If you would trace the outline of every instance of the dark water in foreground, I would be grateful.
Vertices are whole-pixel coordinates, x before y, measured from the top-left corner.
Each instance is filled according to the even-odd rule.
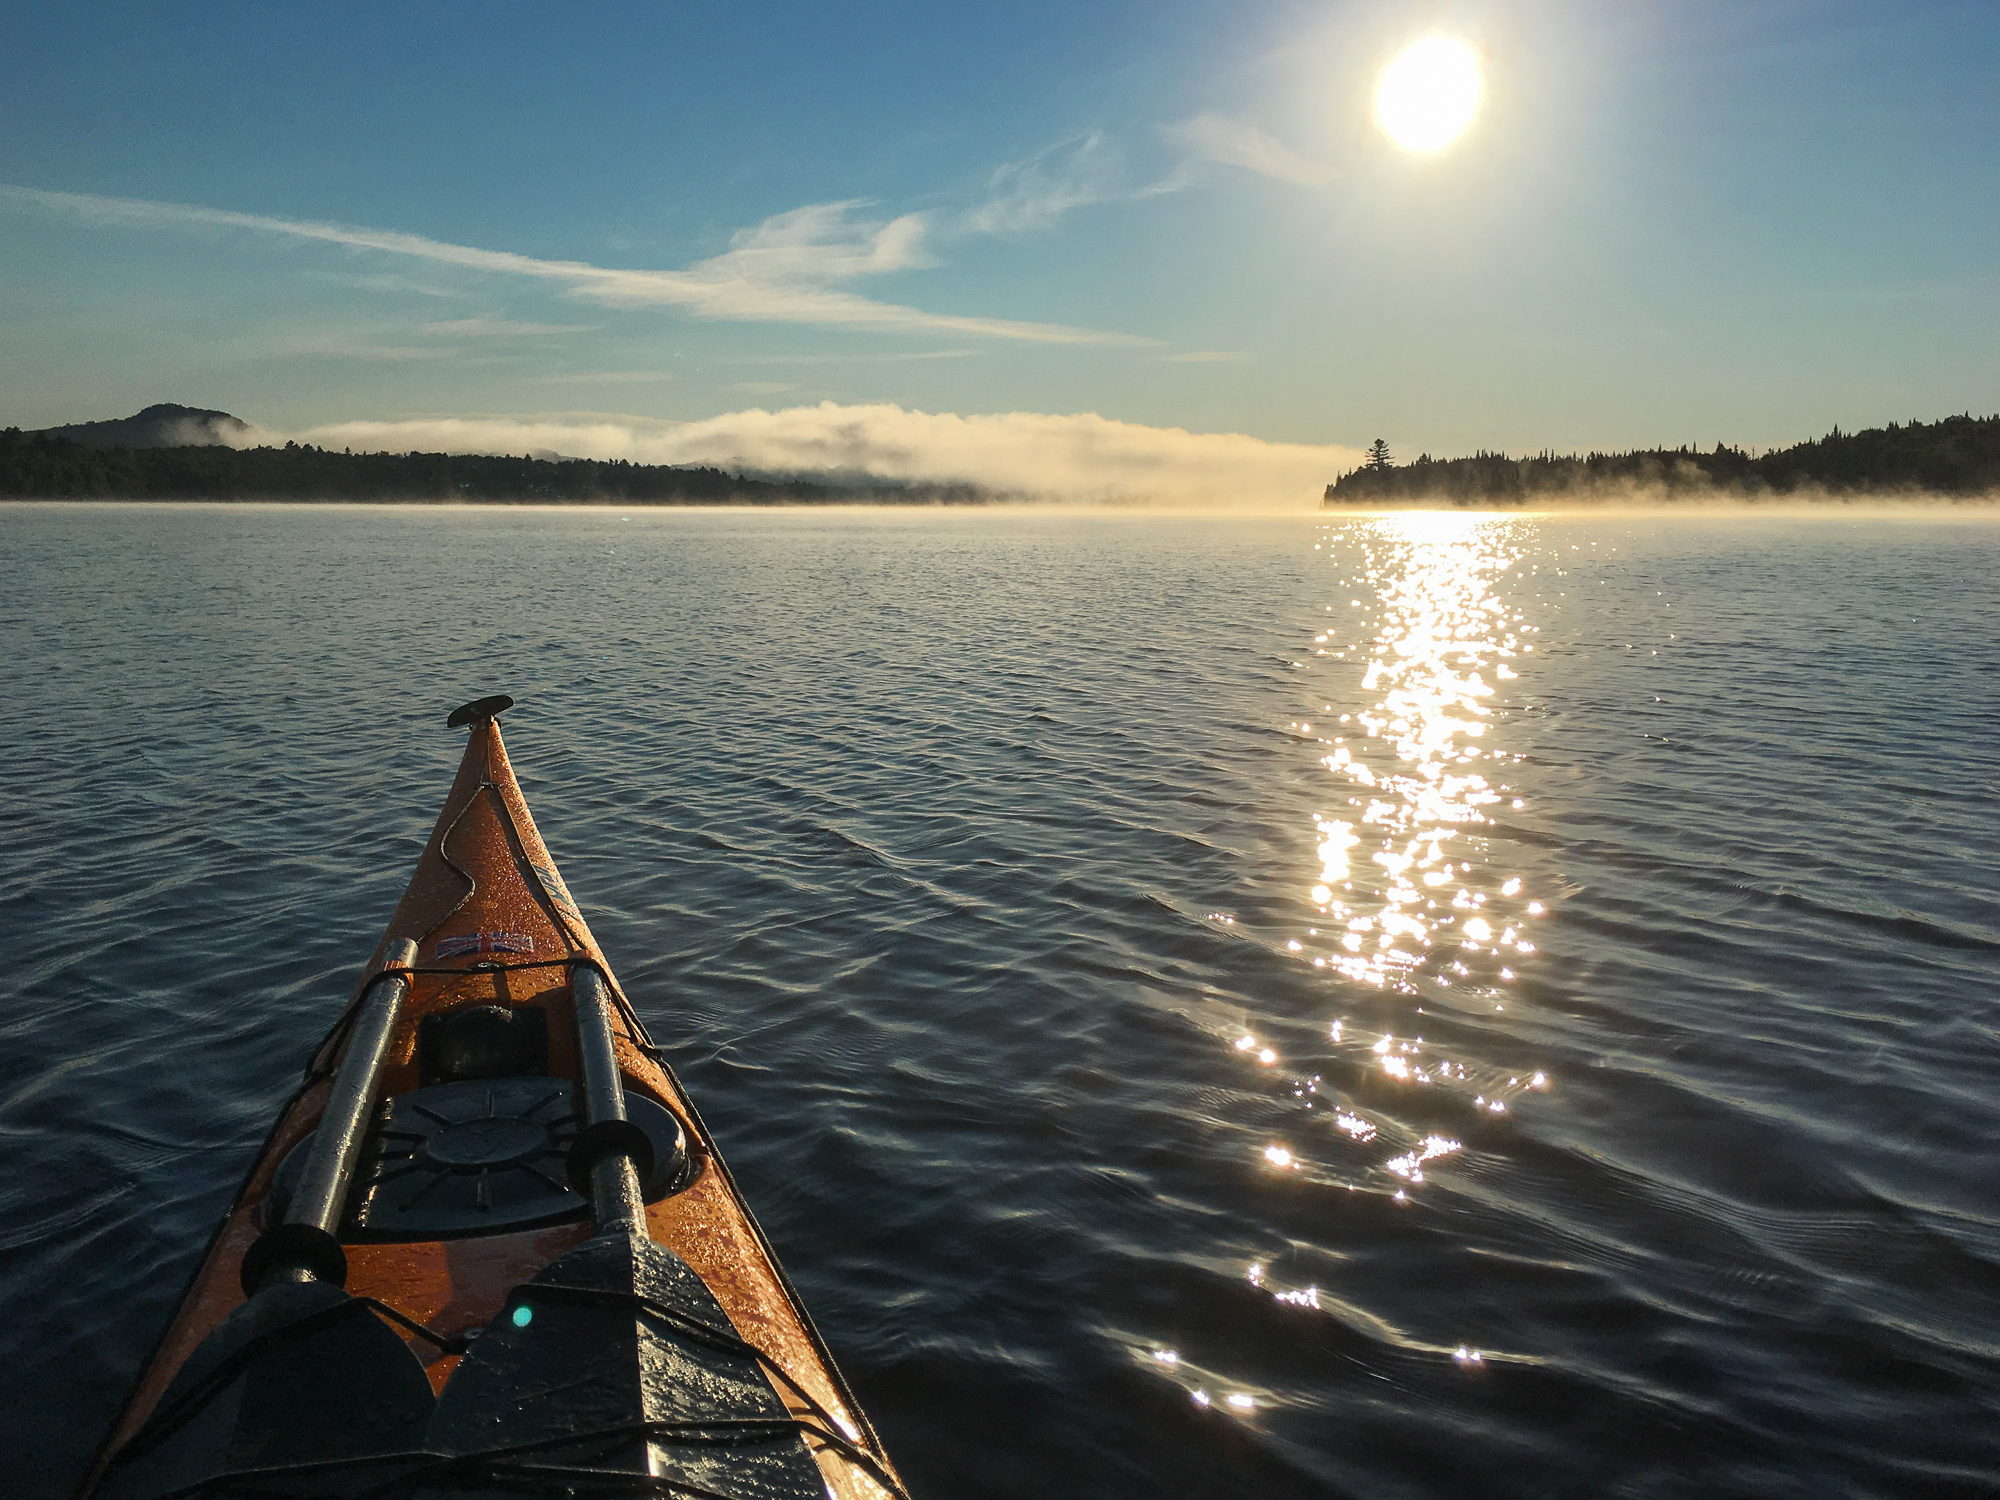
[[[0,730],[8,856],[0,877],[0,1440],[10,1495],[61,1494],[120,1398],[308,1045],[328,1023],[399,893],[457,760],[443,711],[488,690],[516,694],[509,746],[544,833],[918,1496],[1992,1495],[2000,1462],[2000,522],[1826,519],[1205,519],[952,513],[573,513],[21,507],[0,509],[0,639],[10,687]]]

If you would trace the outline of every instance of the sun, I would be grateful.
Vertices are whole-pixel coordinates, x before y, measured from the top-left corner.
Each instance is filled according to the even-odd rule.
[[[1376,116],[1384,131],[1401,146],[1421,154],[1441,150],[1464,131],[1475,115],[1484,89],[1478,57],[1464,43],[1441,36],[1415,42],[1385,68],[1376,93]]]

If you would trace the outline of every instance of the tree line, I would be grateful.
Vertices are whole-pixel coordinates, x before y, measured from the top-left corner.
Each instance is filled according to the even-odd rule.
[[[1514,458],[1487,452],[1441,461],[1424,454],[1410,464],[1394,465],[1379,438],[1364,466],[1338,477],[1324,492],[1327,505],[1446,499],[1456,503],[1520,503],[1535,499],[1604,499],[1634,487],[1687,499],[1873,493],[1963,497],[2000,491],[2000,415],[1976,419],[1967,414],[1928,423],[1916,421],[1849,433],[1834,428],[1827,436],[1753,457],[1744,450],[1720,444],[1711,452],[1688,448]]]
[[[773,481],[740,477],[716,468],[634,464],[627,461],[419,453],[351,453],[288,442],[282,447],[235,449],[220,446],[148,448],[87,446],[64,438],[10,428],[0,432],[0,497],[51,499],[680,504],[825,504],[866,500],[911,503],[974,503],[985,497],[974,485],[878,485],[862,488],[806,481]]]

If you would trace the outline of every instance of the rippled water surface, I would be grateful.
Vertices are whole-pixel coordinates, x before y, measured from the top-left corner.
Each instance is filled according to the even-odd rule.
[[[443,712],[478,693],[511,691],[508,743],[543,832],[918,1497],[1992,1495],[2000,1464],[2000,524],[1988,519],[1438,516],[1253,519],[952,512],[558,512],[102,506],[0,508],[6,858],[0,890],[0,1410],[13,1495],[60,1495],[108,1420],[277,1105],[382,928],[446,790],[460,745]]]

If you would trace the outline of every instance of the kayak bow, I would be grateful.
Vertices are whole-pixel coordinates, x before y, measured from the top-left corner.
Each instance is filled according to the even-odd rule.
[[[902,1498],[901,1484],[681,1086],[653,1045],[550,857],[516,783],[495,717],[513,702],[498,696],[465,705],[448,722],[472,729],[455,781],[409,885],[347,1008],[312,1056],[79,1491],[79,1500],[162,1500],[180,1496],[679,1495],[755,1500]]]

